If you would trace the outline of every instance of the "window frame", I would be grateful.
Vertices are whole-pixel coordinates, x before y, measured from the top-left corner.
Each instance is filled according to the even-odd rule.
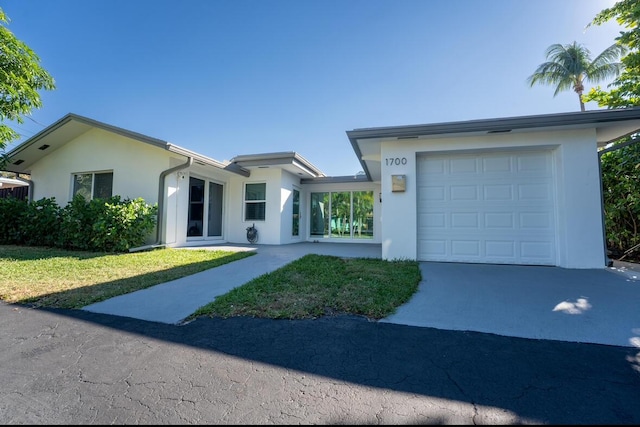
[[[260,221],[266,221],[266,213],[267,191],[267,182],[262,181],[258,182],[245,182],[243,188],[243,217],[245,222]],[[264,185],[264,199],[247,200],[247,185]],[[261,205],[263,206],[262,213],[263,213],[262,218],[248,218],[249,209],[247,209],[249,204]]]
[[[102,170],[100,171],[93,171],[75,172],[71,173],[70,200],[71,200],[78,194],[82,194],[78,191],[76,189],[77,176],[82,175],[91,175],[91,182],[90,197],[87,201],[95,199],[100,197],[96,197],[96,175],[111,175],[110,186],[110,190],[111,195],[107,198],[113,197],[113,182],[114,174],[113,170]],[[102,199],[106,199],[103,196]]]
[[[309,206],[309,234],[310,238],[315,239],[349,240],[354,242],[375,240],[375,230],[374,222],[376,207],[374,196],[376,190],[370,189],[321,189],[318,191],[311,191],[309,194],[309,200],[307,206]],[[338,233],[334,230],[337,223],[335,213],[334,204],[339,193],[343,193],[343,198],[348,192],[349,198],[349,217],[345,223],[349,230],[348,235]],[[354,205],[364,194],[368,194],[372,196],[372,202],[370,207],[371,221],[371,227],[366,227],[366,232],[362,234],[362,224],[356,224],[357,209]],[[370,216],[366,215],[367,224]],[[322,231],[318,226],[322,224]]]

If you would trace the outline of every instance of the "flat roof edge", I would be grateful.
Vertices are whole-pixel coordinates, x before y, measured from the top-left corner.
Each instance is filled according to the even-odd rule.
[[[636,119],[640,119],[640,108],[627,108],[623,109],[611,109],[548,114],[486,119],[416,125],[410,125],[356,129],[346,132],[350,140],[390,137],[412,137],[424,135],[489,131],[505,131],[517,129],[602,123]]]
[[[349,175],[347,176],[326,176],[313,178],[309,178],[301,179],[301,184],[310,184],[333,183],[346,183],[369,182],[373,182],[370,178],[365,175]]]

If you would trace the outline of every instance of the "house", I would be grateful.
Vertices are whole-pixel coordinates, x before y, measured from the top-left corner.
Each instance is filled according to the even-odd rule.
[[[354,176],[327,176],[298,152],[286,152],[240,155],[224,163],[161,140],[70,113],[7,153],[10,171],[31,174],[30,198],[54,197],[62,205],[78,193],[90,198],[117,194],[124,198],[142,198],[159,206],[157,229],[149,244],[174,247],[219,243],[247,243],[246,228],[255,224],[261,244],[289,244],[304,241],[381,244],[382,259],[413,259],[427,261],[545,265],[569,268],[605,268],[606,258],[598,148],[640,129],[640,108],[552,114],[418,125],[357,129],[345,132],[365,172]]]

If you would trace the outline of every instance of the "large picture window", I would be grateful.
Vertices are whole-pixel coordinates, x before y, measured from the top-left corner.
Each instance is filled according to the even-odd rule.
[[[311,193],[310,197],[311,205],[311,212],[310,235],[328,238],[373,239],[373,210],[374,200],[372,191],[342,191],[340,192],[325,192]]]
[[[245,221],[265,221],[266,203],[266,183],[247,183],[245,186]]]
[[[104,199],[112,197],[113,185],[113,172],[102,172],[100,173],[79,173],[73,175],[73,186],[72,197],[78,194],[82,196],[87,200],[95,199],[99,198]]]

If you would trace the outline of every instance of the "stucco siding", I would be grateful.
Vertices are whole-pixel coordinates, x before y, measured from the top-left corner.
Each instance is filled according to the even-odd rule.
[[[599,173],[595,132],[593,129],[553,131],[460,137],[423,139],[383,142],[381,146],[382,173],[381,186],[383,202],[381,206],[382,226],[382,254],[385,259],[404,258],[417,259],[417,224],[416,157],[421,153],[473,152],[527,149],[532,148],[543,148],[552,150],[557,212],[556,218],[558,266],[572,268],[600,268],[604,266],[603,250],[604,244],[602,226]],[[391,175],[406,175],[406,190],[402,192],[392,192]]]
[[[282,172],[282,184],[280,198],[280,211],[281,221],[280,226],[281,234],[280,239],[281,243],[292,243],[301,241],[306,234],[306,228],[303,224],[303,220],[307,215],[302,215],[302,211],[305,205],[305,198],[303,201],[303,195],[301,189],[300,178],[286,171]],[[293,236],[293,190],[296,189],[300,192],[300,218],[299,223],[298,236]]]
[[[158,203],[158,178],[161,171],[169,167],[170,153],[156,147],[99,129],[92,129],[71,141],[33,165],[32,170],[32,179],[34,183],[34,201],[46,197],[55,197],[58,204],[64,206],[71,198],[72,175],[76,173],[113,171],[113,195],[119,195],[124,199],[141,197],[150,204]]]
[[[227,219],[229,224],[228,235],[228,241],[232,243],[247,243],[246,228],[254,224],[258,232],[259,237],[258,244],[281,244],[281,221],[280,217],[281,201],[281,189],[282,171],[276,168],[252,169],[250,177],[233,177],[229,183],[230,194]],[[264,221],[245,220],[244,203],[245,185],[249,183],[266,183],[266,209]]]

